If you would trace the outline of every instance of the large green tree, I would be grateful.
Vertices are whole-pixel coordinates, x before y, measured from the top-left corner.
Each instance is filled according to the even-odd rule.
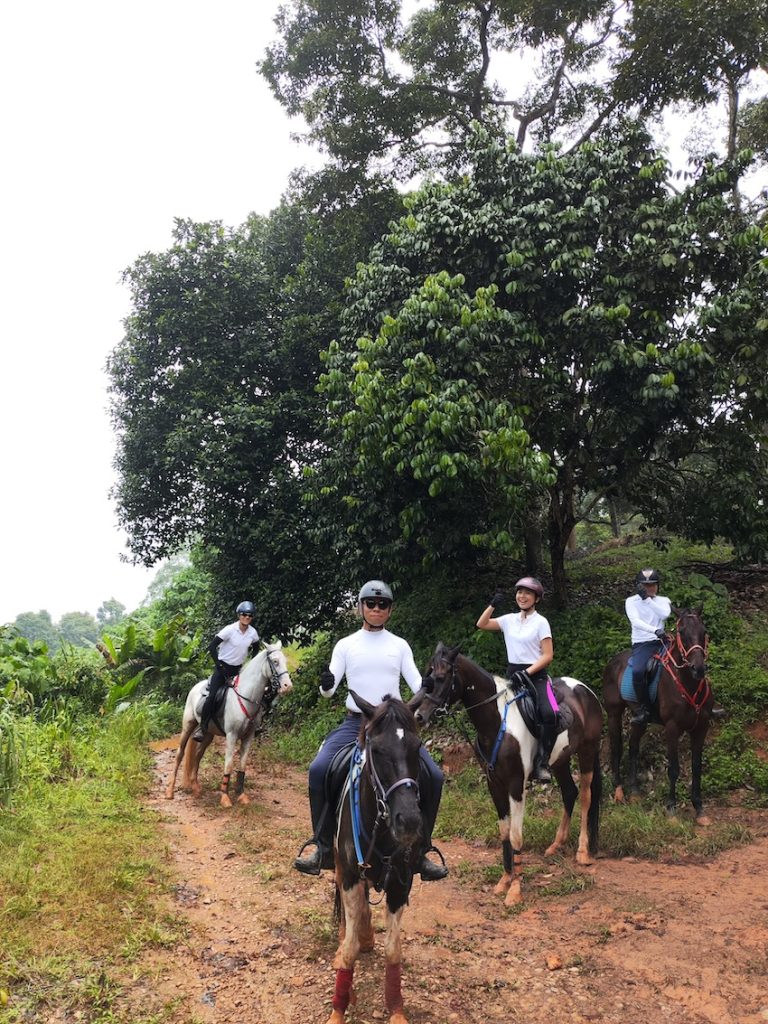
[[[257,627],[263,636],[288,635],[296,626],[314,621],[336,600],[335,579],[341,569],[335,552],[313,542],[302,500],[302,470],[317,459],[322,406],[317,394],[318,354],[335,334],[344,280],[401,204],[392,189],[351,201],[339,196],[320,212],[301,197],[310,193],[313,181],[298,181],[291,196],[267,218],[253,216],[239,230],[179,220],[170,250],[140,257],[125,275],[133,296],[124,339],[109,359],[114,422],[118,438],[116,499],[134,557],[150,565],[194,543],[198,552],[197,566],[211,581],[210,623],[219,626],[231,616],[234,601],[247,597],[257,602]]]
[[[729,155],[733,156],[740,96],[768,65],[768,0],[562,0],[540,4],[525,0],[432,0],[415,6],[400,0],[297,0],[282,7],[277,18],[278,38],[259,65],[275,96],[291,115],[301,115],[308,127],[308,137],[344,167],[383,165],[406,177],[426,162],[440,162],[465,139],[472,122],[481,121],[487,128],[514,132],[521,147],[526,139],[584,141],[612,117],[634,112],[650,118],[674,102],[695,106],[727,103]]]
[[[520,550],[522,498],[530,520],[535,517],[537,490],[546,494],[549,547],[556,591],[565,598],[564,551],[586,496],[622,495],[650,475],[659,491],[667,475],[705,444],[714,445],[726,422],[747,441],[768,414],[765,391],[765,281],[759,270],[760,236],[733,207],[729,193],[744,163],[705,166],[677,193],[665,186],[668,170],[643,133],[630,128],[564,156],[551,147],[532,157],[477,130],[468,157],[473,170],[452,184],[428,184],[409,203],[410,211],[376,248],[351,285],[341,338],[326,355],[330,431],[343,440],[318,475],[317,501],[336,500],[362,550],[380,549],[431,558],[462,557],[468,543],[480,550]],[[365,504],[365,495],[376,496],[375,510]],[[688,492],[686,501],[701,501],[701,494]]]

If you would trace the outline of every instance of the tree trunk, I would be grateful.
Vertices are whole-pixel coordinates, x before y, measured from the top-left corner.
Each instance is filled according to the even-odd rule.
[[[567,578],[565,570],[565,552],[569,538],[574,528],[576,521],[573,509],[573,487],[569,477],[565,486],[559,491],[556,485],[550,492],[549,547],[550,552],[554,603],[557,608],[565,608],[568,602],[567,585]]]
[[[525,562],[527,571],[536,577],[540,576],[543,568],[542,534],[540,526],[536,525],[526,527],[524,534],[525,554]]]

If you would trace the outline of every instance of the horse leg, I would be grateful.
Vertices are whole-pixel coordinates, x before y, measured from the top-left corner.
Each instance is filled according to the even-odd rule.
[[[545,852],[545,856],[552,856],[557,853],[561,846],[566,843],[569,836],[572,813],[578,791],[572,776],[569,764],[555,767],[553,771],[559,785],[563,802],[563,813],[554,840]],[[581,842],[579,847],[581,851]]]
[[[165,795],[166,799],[172,800],[174,796],[176,781],[179,768],[182,762],[189,739],[196,725],[196,721],[194,718],[191,722],[185,721],[183,725],[180,741],[180,743],[174,763],[170,779],[166,788]]]
[[[240,762],[239,769],[237,773],[235,793],[237,802],[243,805],[248,805],[250,801],[247,795],[244,791],[245,775],[245,771],[250,751],[255,737],[255,733],[242,740],[240,751]]]
[[[199,798],[202,792],[202,788],[198,779],[199,768],[203,755],[211,743],[213,738],[211,734],[206,733],[203,740],[199,743],[188,744],[184,762],[185,776],[185,783],[195,798]]]
[[[677,808],[676,795],[676,785],[680,774],[679,753],[679,734],[676,724],[671,720],[666,723],[665,732],[668,766],[669,792],[666,807],[667,814],[673,819],[676,815]]]
[[[522,833],[525,799],[525,790],[520,800],[515,800],[510,795],[509,802],[508,832],[509,836],[511,863],[509,869],[509,885],[504,902],[506,906],[513,906],[522,902],[521,882],[522,878]],[[505,873],[508,865],[505,861]]]
[[[224,770],[222,780],[219,787],[220,793],[220,806],[226,808],[232,808],[232,802],[228,792],[232,769],[235,756],[236,736],[233,732],[227,732],[226,739]]]
[[[700,721],[695,730],[690,734],[691,744],[691,770],[692,774],[691,787],[691,798],[695,813],[695,822],[698,826],[707,827],[712,823],[710,818],[703,813],[703,805],[701,795],[702,756],[704,741],[709,724],[707,720],[702,729]]]
[[[326,1024],[343,1024],[345,1012],[348,1006],[355,1001],[353,986],[354,966],[360,950],[359,932],[358,927],[360,920],[364,918],[367,901],[365,884],[360,882],[347,889],[341,888],[341,898],[345,925],[343,938],[334,957],[334,966],[336,970],[336,982],[332,1004],[333,1010]]]
[[[628,768],[628,780],[629,798],[631,802],[636,802],[640,796],[640,790],[638,781],[639,761],[640,744],[641,738],[645,731],[646,725],[644,724],[630,726]]]
[[[608,714],[607,728],[609,740],[610,760],[614,790],[614,799],[616,803],[625,803],[625,797],[621,772],[621,764],[623,752],[622,711],[621,707],[615,709],[611,708]]]
[[[386,926],[384,942],[385,968],[385,1006],[390,1015],[389,1024],[408,1024],[403,1012],[403,1003],[401,985],[402,952],[401,947],[401,920],[404,907],[400,907],[394,914],[387,907],[386,916]]]

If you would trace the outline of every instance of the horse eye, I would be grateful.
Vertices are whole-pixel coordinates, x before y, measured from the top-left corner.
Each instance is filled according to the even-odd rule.
[[[434,690],[435,681],[433,677],[430,675],[422,678],[422,687],[426,692],[430,693]]]

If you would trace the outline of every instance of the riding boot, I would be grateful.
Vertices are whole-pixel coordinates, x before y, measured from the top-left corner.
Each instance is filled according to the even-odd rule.
[[[557,729],[555,724],[541,724],[539,740],[532,771],[532,777],[534,781],[545,782],[551,782],[552,777],[548,767],[551,754],[557,738]]]
[[[203,742],[208,726],[208,720],[201,720],[197,728],[192,737],[193,741],[198,742]]]
[[[644,676],[642,680],[634,679],[633,681],[638,708],[630,719],[630,725],[642,725],[647,723],[650,717],[651,712],[648,694],[648,685],[647,680]]]
[[[301,855],[307,846],[314,845],[314,850],[306,856],[298,856],[294,862],[294,868],[303,873],[313,875],[319,875],[322,869],[330,869],[334,868],[333,847],[334,817],[323,790],[317,791],[310,789],[309,794],[310,807],[313,826],[313,837],[303,844],[299,852]]]
[[[423,818],[423,824],[426,837],[424,851],[417,870],[423,881],[435,881],[444,879],[448,874],[448,869],[445,864],[443,856],[432,843],[432,834],[438,811],[441,793],[441,787],[436,785],[427,765],[422,758],[420,762],[419,778],[420,802]],[[436,851],[441,860],[439,864],[429,859],[427,854]]]

